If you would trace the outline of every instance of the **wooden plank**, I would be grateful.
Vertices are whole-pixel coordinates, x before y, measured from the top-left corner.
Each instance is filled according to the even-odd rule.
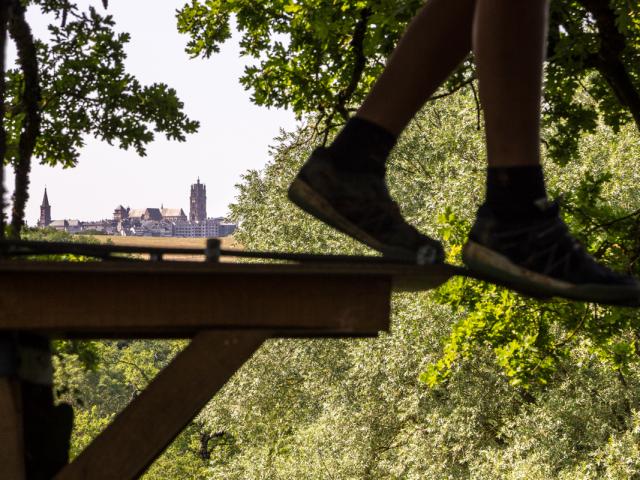
[[[226,382],[233,374],[254,352],[269,335],[264,332],[202,332],[195,336],[191,343],[151,383],[85,450],[56,476],[55,480],[126,480],[138,477]]]
[[[97,262],[54,262],[32,261],[0,261],[0,279],[6,274],[13,274],[19,272],[32,272],[37,274],[49,272],[61,273],[84,272],[121,274],[132,273],[155,275],[171,273],[197,275],[223,274],[260,275],[270,274],[298,276],[303,275],[315,275],[380,276],[393,277],[395,289],[404,290],[406,285],[411,284],[416,288],[426,289],[433,288],[455,275],[467,275],[466,270],[456,266],[444,264],[420,266],[407,264],[331,263],[311,262],[305,263],[225,263],[181,262],[152,262],[144,261],[122,262],[111,261]]]
[[[143,336],[168,337],[186,337],[205,329],[279,329],[284,336],[287,331],[305,335],[373,335],[387,328],[390,305],[391,277],[378,269],[348,269],[340,267],[278,265],[208,265],[201,263],[170,262],[155,264],[149,262],[80,264],[24,262],[17,269],[14,262],[0,267],[0,330],[21,330],[60,336],[126,337]]]
[[[4,377],[0,378],[0,478],[8,480],[21,480],[25,479],[25,462],[23,432],[22,405],[20,386],[20,381]]]

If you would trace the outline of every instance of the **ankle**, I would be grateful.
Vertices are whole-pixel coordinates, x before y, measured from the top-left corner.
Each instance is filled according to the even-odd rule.
[[[507,221],[525,218],[538,218],[543,210],[539,204],[540,200],[546,199],[546,190],[542,168],[539,164],[529,166],[503,167],[489,167],[487,171],[486,206],[497,218]]]
[[[343,171],[356,172],[365,172],[384,175],[386,168],[386,161],[396,142],[396,137],[382,127],[359,117],[353,117],[347,123],[328,148],[332,155],[336,168]]]

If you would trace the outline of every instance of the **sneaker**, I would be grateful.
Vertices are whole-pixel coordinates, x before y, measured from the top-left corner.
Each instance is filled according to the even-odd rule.
[[[327,224],[380,252],[385,256],[405,262],[416,263],[422,265],[444,262],[444,251],[441,243],[422,234],[404,220],[397,205],[390,197],[383,175],[366,172],[347,172],[336,169],[329,151],[325,148],[317,148],[302,168],[290,186],[288,193],[289,199],[303,210]]]
[[[616,305],[640,306],[640,284],[634,277],[617,273],[596,262],[571,235],[567,227],[560,217],[558,204],[545,201],[537,206],[539,213],[538,218],[517,223],[506,223],[497,219],[485,205],[481,207],[467,243],[463,250],[463,261],[471,271],[480,277],[534,297],[545,298],[556,296],[576,300]]]

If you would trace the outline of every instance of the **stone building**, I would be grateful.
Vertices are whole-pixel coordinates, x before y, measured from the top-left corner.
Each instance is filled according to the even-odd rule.
[[[187,217],[183,209],[179,208],[165,208],[161,207],[160,212],[163,220],[171,222],[178,222],[187,221]]]
[[[132,220],[145,221],[160,221],[163,219],[162,216],[161,209],[157,208],[145,208],[143,209],[133,209],[129,211],[128,218]]]
[[[53,220],[47,227],[60,231],[62,231],[73,234],[78,233],[84,230],[84,223],[76,219],[64,219],[60,220]]]
[[[129,216],[130,208],[127,207],[126,209],[121,205],[120,205],[114,210],[113,217],[114,221],[117,222],[127,219]]]
[[[221,237],[229,235],[235,231],[236,225],[234,224],[225,223],[223,217],[218,217],[216,218],[211,218],[198,222],[176,222],[174,225],[174,231],[173,235],[177,237]]]

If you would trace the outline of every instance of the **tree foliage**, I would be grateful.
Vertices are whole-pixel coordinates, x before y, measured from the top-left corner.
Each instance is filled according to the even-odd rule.
[[[558,300],[544,304],[484,283],[459,278],[433,293],[395,295],[393,302],[392,333],[374,340],[269,342],[201,415],[212,429],[229,432],[237,449],[212,463],[212,478],[618,478],[633,478],[640,473],[640,459],[637,443],[639,366],[636,333],[639,319],[637,310],[601,307]],[[445,239],[452,262],[456,259],[483,190],[483,141],[472,96],[460,93],[426,109],[404,133],[391,158],[387,174],[390,187],[405,216],[424,231]],[[632,126],[621,127],[618,133],[600,121],[594,133],[584,137],[578,144],[581,160],[562,167],[547,162],[551,192],[570,191],[563,201],[567,219],[592,253],[611,266],[638,274],[639,185],[636,172],[640,137]],[[284,136],[265,170],[247,172],[232,210],[240,226],[237,239],[248,248],[362,253],[364,248],[305,215],[286,202],[285,189],[313,147],[308,130]]]
[[[387,0],[372,2],[353,0],[330,2],[281,0],[264,2],[236,1],[193,1],[181,10],[178,16],[178,30],[191,36],[186,50],[190,55],[208,57],[219,50],[219,46],[231,36],[231,17],[235,18],[235,26],[242,35],[240,45],[242,54],[257,60],[255,64],[247,67],[240,81],[252,94],[253,101],[259,105],[293,108],[295,114],[319,113],[319,120],[330,126],[344,121],[357,103],[361,100],[381,70],[385,57],[390,54],[403,28],[421,4],[420,0],[403,1]]]
[[[145,86],[125,70],[125,48],[130,38],[129,34],[115,32],[115,22],[112,16],[100,14],[96,8],[90,7],[83,12],[72,2],[37,2],[44,13],[51,13],[58,23],[49,24],[50,41],[38,43],[38,56],[42,89],[42,108],[43,124],[34,155],[43,163],[71,167],[75,165],[86,134],[110,143],[118,143],[122,149],[133,148],[140,155],[145,155],[145,145],[154,140],[154,132],[162,133],[170,140],[185,141],[185,135],[196,131],[199,123],[191,120],[182,112],[183,104],[177,97],[175,90],[160,82]],[[18,89],[21,81],[18,72],[13,71],[9,74],[11,99],[19,98]]]
[[[120,340],[116,341],[105,341],[79,342],[61,341],[57,343],[57,352],[55,358],[55,381],[58,398],[72,405],[74,409],[74,431],[70,454],[71,458],[76,456],[106,427],[119,411],[144,390],[150,381],[173,357],[185,345],[183,341]],[[144,475],[146,479],[186,478],[203,480],[207,479],[208,456],[219,437],[198,421],[193,421]]]
[[[227,385],[149,471],[146,478],[177,476],[220,479],[303,478],[421,479],[426,478],[628,479],[640,477],[638,311],[562,301],[538,302],[481,282],[457,278],[437,291],[394,295],[392,307],[392,330],[376,339],[269,341]],[[292,107],[300,115],[317,112],[309,127],[281,136],[264,170],[249,172],[243,178],[231,213],[240,224],[237,239],[248,249],[353,253],[364,253],[366,248],[301,213],[286,200],[286,188],[316,143],[315,119],[329,127],[342,121],[365,94],[418,3],[393,1],[265,2],[194,0],[179,13],[180,30],[191,33],[190,54],[211,56],[230,35],[232,16],[241,30],[243,51],[257,60],[242,79],[258,104]],[[562,200],[566,219],[593,256],[618,269],[640,274],[640,144],[632,92],[637,91],[638,11],[633,2],[553,2],[544,138],[546,143],[547,169],[551,192],[569,192]],[[406,218],[423,231],[445,240],[451,261],[457,261],[473,215],[483,193],[484,145],[477,107],[471,94],[462,90],[426,108],[406,130],[394,152],[386,176]],[[72,344],[59,345],[57,378],[61,398],[76,405],[77,418],[73,449],[76,454],[179,349],[181,343],[141,342],[99,342],[82,349]],[[472,64],[466,63],[447,88],[452,90],[473,77]],[[626,74],[629,88],[624,96],[619,89]]]
[[[421,5],[423,1],[377,0],[273,0],[262,2],[243,0],[192,0],[178,13],[178,29],[191,37],[186,51],[193,56],[209,57],[219,50],[219,46],[230,38],[232,19],[242,36],[240,42],[242,53],[255,61],[247,67],[240,81],[253,95],[254,102],[260,105],[292,108],[297,115],[315,113],[324,130],[340,125],[361,102],[382,69],[406,25]],[[546,139],[552,156],[564,163],[575,154],[581,133],[594,131],[599,111],[603,114],[605,123],[616,129],[632,120],[640,130],[640,9],[636,3],[625,0],[551,0],[551,22],[546,73],[545,121],[556,127]],[[454,91],[475,76],[473,63],[467,60],[444,87],[444,91]],[[597,101],[587,106],[575,98],[575,91],[583,89]]]
[[[189,119],[183,111],[183,104],[178,98],[175,90],[162,83],[143,85],[125,69],[126,49],[130,34],[116,32],[114,17],[99,12],[104,7],[81,6],[71,0],[33,0],[24,4],[18,0],[11,0],[9,31],[18,48],[19,58],[18,67],[6,71],[4,126],[6,130],[5,162],[16,169],[16,186],[13,201],[12,235],[17,235],[23,224],[24,208],[28,196],[29,172],[32,155],[43,164],[75,167],[82,146],[89,135],[125,149],[133,148],[139,155],[145,155],[145,146],[154,139],[154,132],[162,133],[170,140],[185,141],[185,135],[197,131],[198,122]],[[39,9],[52,20],[48,27],[49,38],[37,40],[33,37],[25,16],[26,6]]]
[[[640,450],[638,446],[640,367],[635,336],[638,312],[560,301],[541,303],[472,280],[454,280],[435,292],[397,294],[393,296],[391,331],[375,339],[316,340],[269,340],[234,377],[147,473],[149,479],[183,475],[193,478],[230,479],[294,478],[421,479],[425,478],[630,479],[640,476]],[[462,92],[427,107],[411,124],[394,150],[387,174],[391,190],[406,217],[425,232],[444,239],[453,262],[459,255],[461,242],[484,191],[483,132],[477,128],[477,114],[472,94]],[[638,215],[640,192],[640,135],[629,125],[617,132],[600,122],[595,131],[579,141],[580,160],[563,167],[547,162],[550,190],[571,192],[564,200],[567,221],[580,232],[589,250],[610,265],[638,273]],[[365,253],[367,249],[308,216],[286,201],[286,188],[314,146],[312,128],[282,135],[273,151],[273,157],[263,170],[246,172],[231,212],[240,225],[237,238],[246,248],[291,251]],[[60,351],[57,379],[64,400],[74,402],[77,418],[73,447],[76,454],[148,381],[182,345],[145,341],[98,342],[93,347],[102,360],[91,370],[82,358],[88,354],[69,345]]]

